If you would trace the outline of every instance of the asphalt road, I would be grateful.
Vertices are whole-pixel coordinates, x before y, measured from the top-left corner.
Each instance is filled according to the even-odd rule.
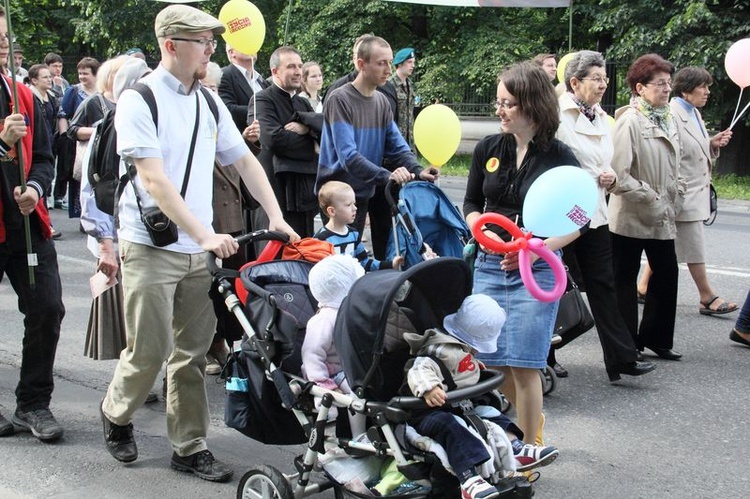
[[[684,498],[745,497],[750,490],[746,429],[750,426],[750,410],[748,372],[750,349],[732,344],[727,337],[737,315],[705,317],[698,314],[698,296],[686,268],[681,267],[675,348],[685,355],[680,363],[656,359],[658,370],[640,378],[626,378],[614,385],[607,381],[597,337],[593,330],[558,352],[558,359],[570,372],[545,399],[546,439],[561,449],[560,459],[542,470],[536,498]],[[207,380],[211,409],[210,449],[237,470],[233,481],[226,484],[213,484],[169,469],[170,446],[166,438],[163,401],[137,411],[134,423],[141,458],[127,467],[113,460],[103,446],[97,406],[110,380],[116,361],[94,361],[82,356],[90,302],[88,280],[94,269],[94,260],[85,248],[85,237],[77,231],[77,223],[58,210],[52,213],[53,223],[65,235],[57,244],[67,314],[63,323],[56,364],[56,387],[51,408],[67,431],[62,441],[47,445],[26,434],[0,439],[0,498],[37,497],[78,498],[233,497],[241,475],[252,466],[265,463],[291,473],[293,457],[301,451],[299,447],[262,446],[223,425],[223,387],[211,376]],[[707,229],[710,280],[723,297],[742,303],[750,285],[750,258],[746,246],[750,229],[750,204],[721,201],[717,222]],[[15,408],[13,391],[17,382],[22,325],[13,291],[5,280],[0,286],[0,411],[8,417]],[[462,195],[462,179],[442,179],[441,185],[457,203]]]

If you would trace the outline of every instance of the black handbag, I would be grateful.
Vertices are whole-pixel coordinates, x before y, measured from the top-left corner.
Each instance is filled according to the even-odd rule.
[[[715,188],[711,182],[710,186],[709,203],[710,212],[709,217],[705,220],[703,222],[704,225],[709,226],[713,224],[715,220],[717,215],[718,205],[718,197],[717,192]]]
[[[558,311],[555,324],[554,333],[561,336],[562,341],[554,345],[555,350],[561,348],[594,327],[595,323],[590,311],[578,287],[569,272],[566,272],[568,282],[566,291],[560,299]]]

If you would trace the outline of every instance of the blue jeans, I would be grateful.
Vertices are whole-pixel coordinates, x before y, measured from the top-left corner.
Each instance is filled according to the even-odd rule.
[[[431,410],[415,424],[415,428],[420,434],[431,438],[440,444],[444,449],[455,475],[459,477],[465,472],[481,464],[491,458],[483,443],[454,417],[452,413],[441,410]]]
[[[506,272],[499,267],[503,257],[498,255],[489,255],[479,250],[475,264],[473,293],[482,293],[494,298],[507,313],[507,320],[497,341],[498,348],[496,352],[489,354],[478,354],[477,358],[491,366],[506,366],[535,369],[545,368],[559,302],[542,302],[533,297],[524,286],[518,270]],[[545,261],[539,259],[532,266],[532,272],[539,286],[547,291],[554,286],[554,276],[550,267]]]
[[[734,328],[738,331],[744,333],[750,333],[750,291],[749,291],[743,306],[736,321]]]

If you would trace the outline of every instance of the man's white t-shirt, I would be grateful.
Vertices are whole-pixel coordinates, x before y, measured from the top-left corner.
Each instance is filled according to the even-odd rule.
[[[219,121],[217,125],[198,83],[188,90],[161,65],[141,81],[153,90],[158,110],[158,135],[148,106],[139,93],[134,90],[127,90],[119,97],[115,119],[118,152],[121,156],[120,175],[126,174],[124,159],[157,158],[162,160],[165,173],[178,192],[181,192],[196,116],[196,94],[200,105],[200,121],[185,200],[189,209],[208,230],[212,231],[213,168],[215,159],[221,165],[231,165],[250,152],[227,108],[221,100],[210,92],[219,110]],[[131,181],[125,188],[119,203],[119,239],[153,246],[140,216]],[[178,241],[163,249],[180,253],[195,254],[204,250],[180,228]],[[140,178],[136,174],[135,183],[144,210],[156,206],[156,202],[145,190]]]

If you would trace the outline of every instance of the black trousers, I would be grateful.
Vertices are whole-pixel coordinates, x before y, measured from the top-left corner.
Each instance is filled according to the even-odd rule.
[[[577,263],[595,323],[603,352],[605,365],[609,367],[636,361],[636,346],[629,330],[621,314],[615,289],[612,255],[612,244],[608,224],[587,231],[563,250],[568,263],[568,256],[572,256]]]
[[[68,182],[71,178],[76,151],[76,141],[69,138],[64,134],[56,136],[57,161],[56,162],[56,174],[53,192],[54,200],[60,200],[64,198],[68,190]]]
[[[37,255],[38,265],[35,269],[35,287],[31,290],[27,264],[27,257],[23,235],[14,233],[4,243],[0,244],[0,280],[5,273],[18,297],[18,309],[24,316],[24,334],[22,344],[22,358],[19,383],[16,390],[17,408],[21,410],[32,410],[42,408],[48,408],[54,387],[53,369],[61,322],[65,313],[62,297],[62,288],[59,274],[56,251],[52,240],[43,240],[38,234],[38,228],[32,221],[32,247]]]
[[[678,267],[675,251],[674,240],[639,239],[613,234],[612,239],[615,289],[621,314],[639,350],[645,347],[671,349],[673,345],[678,285]],[[650,280],[640,326],[638,327],[637,281],[641,256],[644,250],[653,273]]]
[[[368,207],[368,211],[370,219],[370,232],[374,258],[378,260],[385,260],[387,244],[392,231],[392,225],[391,208],[388,203],[384,194],[385,186],[378,186],[373,197],[369,199]]]

